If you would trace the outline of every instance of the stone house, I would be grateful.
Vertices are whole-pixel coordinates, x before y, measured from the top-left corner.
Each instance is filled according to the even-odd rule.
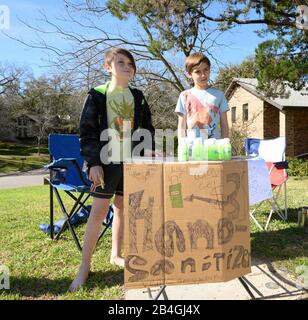
[[[247,78],[234,78],[225,93],[227,99],[229,104],[230,110],[227,114],[229,125],[230,127],[234,126],[245,128],[248,137],[267,139],[275,138],[281,136],[285,136],[287,141],[286,156],[300,156],[308,153],[308,92],[306,88],[301,91],[296,91],[288,86],[286,92],[283,98],[267,98],[256,89],[257,85],[257,79]]]
[[[35,116],[24,114],[19,116],[14,119],[8,119],[11,123],[8,129],[3,132],[0,131],[0,140],[7,141],[29,141],[37,139],[38,131],[37,124],[38,120]],[[74,132],[74,128],[70,124],[70,119],[69,115],[62,117],[57,115],[52,118],[48,124],[49,126],[48,132],[69,133]],[[48,138],[46,136],[44,139]]]
[[[35,132],[34,128],[35,124],[35,120],[33,117],[26,115],[22,115],[16,118],[16,125],[15,138],[20,139],[30,139],[35,137]]]

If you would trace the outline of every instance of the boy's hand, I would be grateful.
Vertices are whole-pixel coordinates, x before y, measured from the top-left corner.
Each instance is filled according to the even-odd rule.
[[[163,157],[164,155],[164,153],[163,152],[159,150],[154,150],[156,151],[147,149],[144,152],[144,156],[147,157]]]
[[[102,180],[103,182],[104,177],[104,173],[102,167],[100,166],[94,166],[90,168],[89,176],[89,180],[93,182],[95,184],[101,183]]]
[[[150,157],[155,156],[155,155],[154,151],[147,149],[145,150],[144,151],[144,156],[146,157]]]

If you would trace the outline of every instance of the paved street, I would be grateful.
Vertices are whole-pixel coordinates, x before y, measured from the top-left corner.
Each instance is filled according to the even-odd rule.
[[[11,174],[0,174],[0,189],[16,188],[30,186],[43,185],[44,176],[48,175],[48,171],[47,171],[43,169],[37,169],[39,170],[34,170],[26,172],[23,172]]]

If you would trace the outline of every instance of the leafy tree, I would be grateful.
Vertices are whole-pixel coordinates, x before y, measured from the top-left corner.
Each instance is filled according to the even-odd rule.
[[[115,46],[127,47],[135,56],[139,67],[135,82],[139,85],[143,85],[148,81],[153,81],[170,84],[179,92],[190,85],[183,69],[184,58],[194,51],[201,51],[211,56],[211,51],[221,45],[218,41],[219,35],[215,26],[205,29],[201,20],[196,18],[196,14],[191,11],[177,14],[183,11],[181,1],[106,1],[92,0],[86,1],[64,0],[66,7],[66,16],[53,23],[44,13],[38,26],[24,22],[27,27],[40,34],[35,42],[27,43],[19,39],[14,39],[33,48],[45,49],[51,53],[51,66],[55,66],[62,71],[79,72],[78,78],[84,76],[85,80],[89,70],[97,75],[95,80],[105,78],[106,74],[96,71],[97,66],[101,67],[104,52],[109,48]],[[122,36],[120,30],[115,34],[111,26],[102,25],[102,21],[111,14],[122,20],[132,18],[137,24],[137,30],[132,29],[129,37]],[[69,50],[62,50],[51,45],[44,41],[44,34],[55,33],[72,45]],[[75,29],[71,26],[78,27],[74,31],[64,28],[64,24],[70,25],[70,29]],[[201,9],[207,5],[200,4]],[[92,65],[91,61],[96,61]]]
[[[308,34],[305,34],[303,41],[298,44],[297,36],[290,40],[284,40],[280,37],[275,40],[266,41],[259,45],[256,51],[256,62],[260,70],[258,77],[259,83],[258,87],[269,96],[275,97],[283,95],[285,86],[287,83],[292,87],[297,90],[307,87],[308,75],[308,60],[307,56],[308,44]]]
[[[181,0],[177,1],[129,0],[110,0],[106,4],[114,15],[123,20],[127,14],[132,14],[145,22],[146,26],[150,28],[154,26],[158,32],[161,40],[152,43],[150,49],[154,52],[159,52],[173,48],[179,49],[187,56],[192,49],[196,49],[194,40],[202,28],[208,29],[209,22],[217,23],[220,31],[227,30],[239,25],[255,24],[259,29],[255,30],[260,36],[275,35],[276,39],[268,40],[260,44],[256,50],[256,64],[260,71],[257,75],[259,82],[259,88],[272,97],[283,93],[283,81],[289,81],[295,89],[302,89],[308,81],[308,61],[307,57],[308,47],[308,32],[297,28],[296,21],[298,4],[308,4],[306,1],[276,0],[259,0],[255,1],[241,0],[219,1],[208,0],[198,1]],[[214,10],[220,4],[220,12]],[[181,33],[184,28],[185,32]]]
[[[221,30],[230,29],[237,25],[254,24],[259,28],[265,28],[255,30],[260,36],[271,35],[275,35],[274,39],[265,41],[256,48],[256,62],[257,66],[260,71],[257,76],[259,84],[259,88],[269,96],[275,96],[283,94],[285,81],[288,81],[291,86],[296,89],[300,89],[307,86],[308,76],[308,61],[307,57],[308,47],[308,31],[297,28],[296,19],[298,15],[297,8],[299,4],[303,4],[308,5],[308,2],[304,0],[295,1],[287,0],[258,0],[254,1],[240,0],[230,0],[225,3],[225,9],[219,14],[215,16],[208,15],[205,11],[201,11],[195,4],[189,4],[190,1],[182,1],[188,5],[188,9],[198,14],[200,18],[219,23]],[[209,4],[215,1],[200,1],[200,2]]]
[[[238,65],[232,64],[227,65],[227,66],[220,69],[217,77],[214,83],[214,86],[221,89],[221,90],[225,91],[231,82],[233,77],[234,78],[256,78],[258,75],[258,67],[254,59],[255,58],[248,58]]]
[[[165,1],[153,1],[129,0],[125,1],[115,0],[111,0],[107,2],[107,7],[113,15],[123,20],[131,16],[135,17],[144,31],[143,43],[145,44],[146,56],[152,61],[158,61],[157,65],[162,66],[155,72],[151,72],[155,74],[155,79],[162,82],[169,83],[179,92],[188,86],[188,80],[183,69],[183,58],[188,56],[194,51],[200,51],[210,55],[210,49],[214,44],[215,40],[211,40],[210,34],[215,30],[202,31],[202,22],[195,13],[189,10],[185,10],[186,6],[184,2],[175,0]],[[175,56],[181,52],[182,66],[175,63]],[[197,7],[203,8],[205,5],[201,4]],[[144,73],[146,77],[151,73]],[[195,1],[189,1],[192,3],[198,3]]]
[[[77,103],[75,93],[62,77],[58,76],[55,76],[51,78],[41,77],[37,79],[33,78],[24,83],[22,92],[20,94],[21,99],[12,107],[14,111],[14,117],[17,118],[24,115],[29,117],[34,121],[33,126],[38,146],[38,153],[40,153],[40,148],[42,141],[46,138],[48,133],[53,132],[76,132],[77,129],[75,124],[76,118],[75,114],[80,115],[81,103]]]
[[[104,51],[113,46],[121,46],[130,49],[134,54],[142,71],[136,76],[136,83],[141,85],[151,80],[161,83],[169,83],[179,92],[190,85],[183,69],[184,58],[193,51],[203,51],[213,60],[212,49],[224,44],[219,44],[219,35],[224,31],[243,25],[255,25],[257,33],[261,36],[269,35],[274,38],[261,44],[256,51],[256,63],[259,69],[258,78],[260,87],[264,89],[269,88],[268,94],[274,94],[282,79],[290,81],[295,88],[302,88],[307,78],[307,31],[296,28],[297,6],[301,1],[281,0],[232,0],[228,1],[210,0],[113,0],[106,1],[97,0],[63,0],[65,5],[66,17],[61,17],[60,21],[51,22],[47,16],[43,14],[40,25],[36,26],[25,23],[31,29],[41,34],[38,43],[23,43],[29,46],[49,51],[59,59],[52,59],[58,68],[65,69],[85,77],[88,85],[92,85],[93,80],[107,76],[94,67],[102,61]],[[105,18],[111,15],[123,20],[133,18],[137,23],[137,30],[132,30],[129,37],[122,36],[120,31],[115,33],[110,27],[103,24]],[[55,33],[72,45],[69,50],[62,50],[46,43],[44,33]],[[64,22],[71,28],[64,28]]]
[[[13,107],[19,104],[21,99],[20,92],[22,84],[29,76],[29,69],[25,66],[16,66],[16,65],[3,62],[4,63],[0,63],[0,128],[0,137],[3,139],[11,139],[10,133],[14,130],[15,126]]]
[[[40,145],[42,140],[46,138],[48,133],[54,131],[66,133],[76,133],[79,128],[79,119],[87,88],[80,88],[76,74],[64,73],[55,75],[43,76],[37,79],[31,75],[31,70],[25,66],[19,66],[6,63],[0,63],[0,128],[0,139],[12,139],[12,132],[16,132],[17,128],[17,119],[21,116],[27,116],[34,121],[34,125],[33,129]],[[93,80],[88,76],[89,82]],[[88,86],[87,82],[84,87]]]

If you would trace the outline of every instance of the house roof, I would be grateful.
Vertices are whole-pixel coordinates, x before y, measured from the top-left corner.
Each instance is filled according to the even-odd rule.
[[[281,110],[287,108],[304,107],[308,107],[308,86],[300,91],[295,90],[288,86],[287,85],[286,90],[285,97],[281,98],[269,98],[264,95],[259,91],[257,89],[258,80],[254,78],[233,78],[233,79],[229,86],[226,90],[225,95],[229,99],[233,92],[236,87],[240,86],[261,99],[271,104]]]
[[[17,118],[26,117],[35,122],[37,122],[37,119],[35,117],[28,114],[21,114],[17,116]]]

